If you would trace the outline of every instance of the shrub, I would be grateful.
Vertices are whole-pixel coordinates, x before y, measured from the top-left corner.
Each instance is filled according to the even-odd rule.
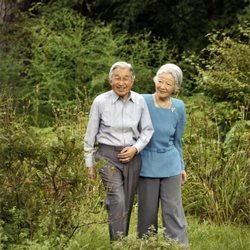
[[[99,212],[103,205],[101,201],[103,191],[101,188],[97,193],[91,183],[89,183],[83,163],[83,132],[85,129],[85,120],[81,114],[75,115],[79,118],[63,124],[63,119],[55,123],[53,127],[43,128],[39,128],[30,126],[23,120],[17,118],[11,107],[12,102],[9,100],[8,105],[9,110],[1,113],[0,122],[1,126],[0,135],[0,173],[1,177],[0,182],[0,217],[3,222],[2,226],[4,234],[2,234],[1,239],[6,245],[19,244],[23,244],[28,239],[40,242],[50,237],[53,239],[52,245],[57,244],[57,237],[61,235],[61,245],[70,238],[74,231],[79,229],[81,224],[93,223],[91,215]],[[2,105],[1,112],[6,105]]]
[[[109,26],[106,27],[99,23],[94,24],[74,11],[67,8],[57,8],[56,4],[38,8],[39,15],[34,16],[27,18],[17,26],[12,26],[5,36],[5,42],[10,41],[7,54],[2,50],[4,60],[1,66],[6,72],[10,76],[3,79],[2,85],[9,86],[11,82],[13,97],[19,100],[21,112],[23,107],[29,112],[31,121],[34,125],[45,126],[51,125],[55,110],[71,105],[76,105],[76,93],[83,100],[85,96],[85,90],[93,90],[97,81],[100,85],[99,90],[103,88],[103,85],[106,80],[109,67],[115,61],[116,43]],[[17,62],[17,66],[18,72],[11,78],[12,61]],[[12,43],[17,39],[20,43]],[[12,40],[8,39],[11,32]],[[12,56],[12,60],[7,59]]]
[[[249,42],[250,34],[248,25],[245,27],[239,26],[239,34],[235,37],[231,37],[223,32],[218,32],[208,34],[210,45],[204,49],[203,54],[204,58],[202,62],[204,67],[199,69],[199,72],[202,79],[201,88],[207,95],[212,97],[215,102],[225,101],[233,103],[240,106],[248,107],[250,98],[249,84],[250,74],[250,63],[248,59],[250,56],[250,47]]]
[[[195,102],[188,102],[187,106],[188,114],[188,122],[186,132],[184,138],[184,153],[186,166],[188,174],[188,181],[184,189],[184,199],[185,207],[188,213],[197,215],[202,220],[211,220],[217,223],[231,222],[244,223],[248,223],[248,191],[247,176],[249,165],[249,140],[250,136],[249,129],[249,122],[243,120],[238,122],[227,134],[225,141],[220,133],[220,129],[216,123],[216,114],[213,107],[206,98],[199,96],[195,96]]]
[[[59,1],[56,1],[47,5],[37,4],[27,13],[23,14],[23,19],[12,26],[6,31],[1,40],[7,47],[0,52],[3,59],[0,63],[0,70],[5,73],[0,79],[2,88],[8,88],[14,99],[18,101],[18,113],[26,112],[29,116],[30,123],[35,126],[45,127],[53,124],[57,110],[76,106],[77,98],[84,102],[87,96],[94,96],[110,88],[108,81],[108,72],[112,64],[117,61],[124,60],[133,64],[137,76],[134,90],[140,92],[153,92],[153,78],[155,63],[157,68],[162,64],[168,61],[175,62],[175,50],[169,47],[167,40],[160,40],[151,37],[151,33],[140,35],[129,36],[126,32],[122,34],[112,34],[111,26],[105,25],[97,21],[93,22],[71,9]]]

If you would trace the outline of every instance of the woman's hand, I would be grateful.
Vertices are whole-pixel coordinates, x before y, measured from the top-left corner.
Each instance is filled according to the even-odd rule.
[[[187,175],[185,170],[184,169],[181,173],[181,184],[183,185],[187,180]]]

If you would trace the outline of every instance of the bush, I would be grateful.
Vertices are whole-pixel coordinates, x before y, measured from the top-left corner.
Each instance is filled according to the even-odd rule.
[[[175,50],[169,47],[167,40],[160,40],[151,37],[150,33],[131,37],[126,33],[117,35],[112,33],[111,27],[97,21],[94,23],[89,19],[82,16],[59,1],[56,1],[47,5],[37,4],[27,13],[23,14],[23,19],[10,27],[1,38],[2,43],[6,45],[6,49],[0,52],[3,59],[0,63],[0,70],[5,73],[0,79],[0,87],[8,89],[14,99],[18,101],[18,113],[26,112],[29,116],[30,123],[35,126],[44,127],[52,125],[58,109],[63,109],[69,106],[74,107],[78,100],[85,102],[88,96],[92,97],[110,88],[108,81],[108,72],[113,62],[124,60],[133,64],[137,76],[134,90],[142,93],[154,91],[152,78],[155,72],[154,65],[158,68],[162,64],[168,61],[175,62]]]
[[[4,61],[0,65],[10,77],[5,77],[1,85],[9,86],[11,85],[14,99],[19,99],[21,112],[23,107],[29,112],[32,123],[36,126],[50,126],[53,119],[55,110],[71,105],[76,105],[76,98],[77,94],[82,100],[86,97],[85,89],[93,89],[97,82],[100,84],[99,90],[103,88],[103,85],[106,80],[109,67],[115,60],[115,55],[117,48],[114,37],[111,32],[110,27],[106,27],[99,23],[93,23],[68,8],[62,8],[58,9],[56,4],[52,4],[46,7],[40,7],[35,11],[39,11],[40,15],[27,18],[18,26],[14,26],[4,34],[5,42],[9,41],[8,55],[2,51]],[[18,71],[15,76],[11,77],[12,62],[16,62]],[[12,40],[8,39],[11,32]],[[15,43],[14,40],[19,40],[19,43]],[[13,59],[8,61],[9,56]]]
[[[11,107],[12,102],[9,100],[8,105],[9,111],[1,112],[0,149],[0,217],[3,222],[0,232],[2,242],[7,245],[18,244],[23,244],[28,239],[39,242],[43,241],[49,237],[53,239],[52,245],[57,244],[57,237],[61,235],[61,245],[70,238],[74,231],[79,229],[81,224],[93,223],[91,215],[99,212],[103,205],[101,201],[103,190],[96,191],[89,182],[84,169],[83,158],[83,132],[85,129],[85,121],[81,115],[75,113],[78,119],[69,121],[69,124],[62,124],[63,120],[58,121],[53,127],[45,128],[38,128],[30,126],[23,120],[18,119]],[[2,104],[3,107],[7,106]]]
[[[236,123],[232,130],[228,132],[225,141],[220,133],[220,129],[216,122],[217,118],[213,106],[208,104],[208,99],[200,96],[195,96],[195,102],[187,102],[188,118],[187,128],[184,138],[184,153],[186,166],[188,174],[188,181],[184,189],[184,199],[185,207],[188,213],[197,215],[202,220],[211,220],[217,223],[232,222],[248,224],[248,191],[247,176],[249,165],[249,142],[250,137],[249,128],[249,122],[243,120]]]
[[[214,101],[218,102],[225,101],[233,103],[239,106],[244,106],[248,109],[250,97],[249,85],[250,73],[250,63],[248,59],[250,56],[250,47],[249,43],[250,35],[250,31],[248,26],[244,27],[239,26],[239,33],[235,39],[222,32],[216,32],[207,35],[210,41],[210,45],[203,51],[204,55],[203,64],[204,68],[199,68],[199,72],[202,79],[201,88],[207,95],[212,97]]]

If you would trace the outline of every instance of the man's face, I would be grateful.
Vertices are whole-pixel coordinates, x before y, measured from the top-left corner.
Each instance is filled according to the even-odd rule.
[[[114,92],[125,100],[128,98],[129,94],[130,91],[133,85],[134,81],[132,76],[132,72],[128,69],[122,68],[117,68],[113,70],[113,73],[111,78],[109,81],[110,84]]]

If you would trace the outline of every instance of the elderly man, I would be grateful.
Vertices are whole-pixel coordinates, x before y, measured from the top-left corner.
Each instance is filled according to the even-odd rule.
[[[119,239],[120,236],[124,236],[128,235],[130,217],[139,176],[141,161],[139,152],[147,145],[154,131],[148,109],[145,101],[143,97],[137,93],[131,90],[134,83],[135,76],[132,66],[126,62],[117,62],[111,66],[109,74],[109,80],[112,90],[104,93],[97,96],[93,102],[90,112],[89,120],[84,141],[85,161],[91,179],[96,179],[96,172],[93,154],[95,151],[94,147],[97,143],[98,148],[95,159],[98,160],[102,159],[104,162],[99,172],[107,192],[106,204],[109,218],[109,232],[111,241]]]

